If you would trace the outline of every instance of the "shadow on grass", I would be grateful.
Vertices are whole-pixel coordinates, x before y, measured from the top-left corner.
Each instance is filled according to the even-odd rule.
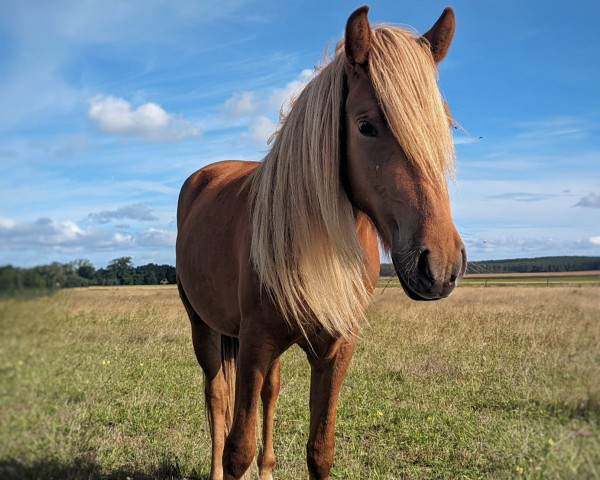
[[[122,469],[107,472],[95,461],[84,458],[75,458],[72,463],[65,463],[55,460],[45,460],[34,462],[22,462],[18,460],[0,460],[0,478],[4,480],[136,480],[184,480],[208,480],[209,474],[197,474],[195,470],[184,476],[181,471],[177,462],[173,463],[167,462],[145,471],[140,471],[133,469]]]
[[[475,410],[496,410],[508,412],[522,412],[533,418],[540,417],[546,417],[555,418],[564,423],[576,419],[580,419],[589,422],[595,422],[600,416],[600,398],[597,394],[592,392],[585,398],[575,401],[566,402],[532,399],[523,401],[519,399],[503,399],[497,398],[476,402],[472,402],[471,408]]]

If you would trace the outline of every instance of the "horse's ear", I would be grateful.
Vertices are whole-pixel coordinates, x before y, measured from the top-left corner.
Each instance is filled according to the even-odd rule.
[[[362,6],[355,10],[348,19],[345,32],[345,50],[348,61],[352,64],[366,64],[371,42],[371,30],[367,16],[369,10],[368,6]]]
[[[446,7],[439,18],[430,30],[426,32],[423,36],[428,42],[435,62],[437,63],[441,62],[447,53],[455,30],[455,20],[454,13],[451,7]]]

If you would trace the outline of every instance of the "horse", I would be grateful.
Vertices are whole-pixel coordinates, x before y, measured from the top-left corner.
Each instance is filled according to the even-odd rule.
[[[210,480],[241,479],[255,460],[259,397],[263,407],[262,440],[256,460],[260,480],[272,479],[275,457],[273,446],[273,411],[280,387],[280,355],[295,343],[305,351],[311,368],[309,403],[310,426],[306,449],[309,479],[328,479],[334,456],[334,429],[337,398],[356,344],[359,329],[379,275],[380,243],[391,257],[404,291],[414,300],[435,300],[448,297],[466,270],[465,248],[451,218],[447,183],[453,174],[455,155],[450,128],[452,120],[437,83],[437,64],[446,56],[455,28],[454,12],[448,6],[430,30],[422,35],[390,25],[370,26],[367,5],[352,12],[334,54],[304,88],[281,123],[262,162],[228,161],[213,163],[193,173],[181,187],[177,216],[176,268],[179,293],[190,320],[194,352],[204,374],[205,401],[212,445]]]

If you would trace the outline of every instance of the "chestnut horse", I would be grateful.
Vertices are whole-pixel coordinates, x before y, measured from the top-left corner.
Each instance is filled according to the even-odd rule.
[[[414,300],[433,300],[448,297],[466,269],[465,249],[451,219],[447,183],[454,161],[449,112],[438,89],[436,64],[445,57],[454,31],[454,14],[449,7],[424,36],[391,26],[370,27],[367,17],[368,7],[360,7],[348,18],[344,39],[339,42],[334,56],[301,92],[281,125],[270,150],[262,162],[226,161],[212,164],[192,174],[182,187],[178,207],[177,270],[179,293],[191,321],[193,346],[205,379],[205,394],[212,444],[210,480],[242,478],[255,458],[259,397],[263,406],[262,441],[257,460],[260,479],[271,479],[275,460],[272,441],[274,405],[279,391],[279,357],[295,343],[305,350],[311,367],[310,428],[306,450],[310,479],[328,479],[333,459],[335,411],[340,387],[355,347],[359,326],[379,275],[378,237],[391,256],[404,290]]]

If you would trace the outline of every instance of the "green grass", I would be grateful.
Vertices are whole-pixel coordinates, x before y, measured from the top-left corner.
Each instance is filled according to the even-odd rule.
[[[600,479],[600,288],[496,288],[459,288],[449,300],[431,303],[410,302],[398,288],[378,289],[341,393],[336,428],[336,455],[331,478],[366,479],[519,479]],[[0,479],[91,479],[208,478],[210,445],[204,419],[201,374],[193,355],[187,319],[173,287],[147,288],[124,287],[63,291],[52,297],[0,301]],[[288,480],[306,478],[304,447],[308,430],[308,403],[309,367],[301,350],[293,347],[282,359],[282,387],[276,410],[275,448],[278,461],[274,477]]]

